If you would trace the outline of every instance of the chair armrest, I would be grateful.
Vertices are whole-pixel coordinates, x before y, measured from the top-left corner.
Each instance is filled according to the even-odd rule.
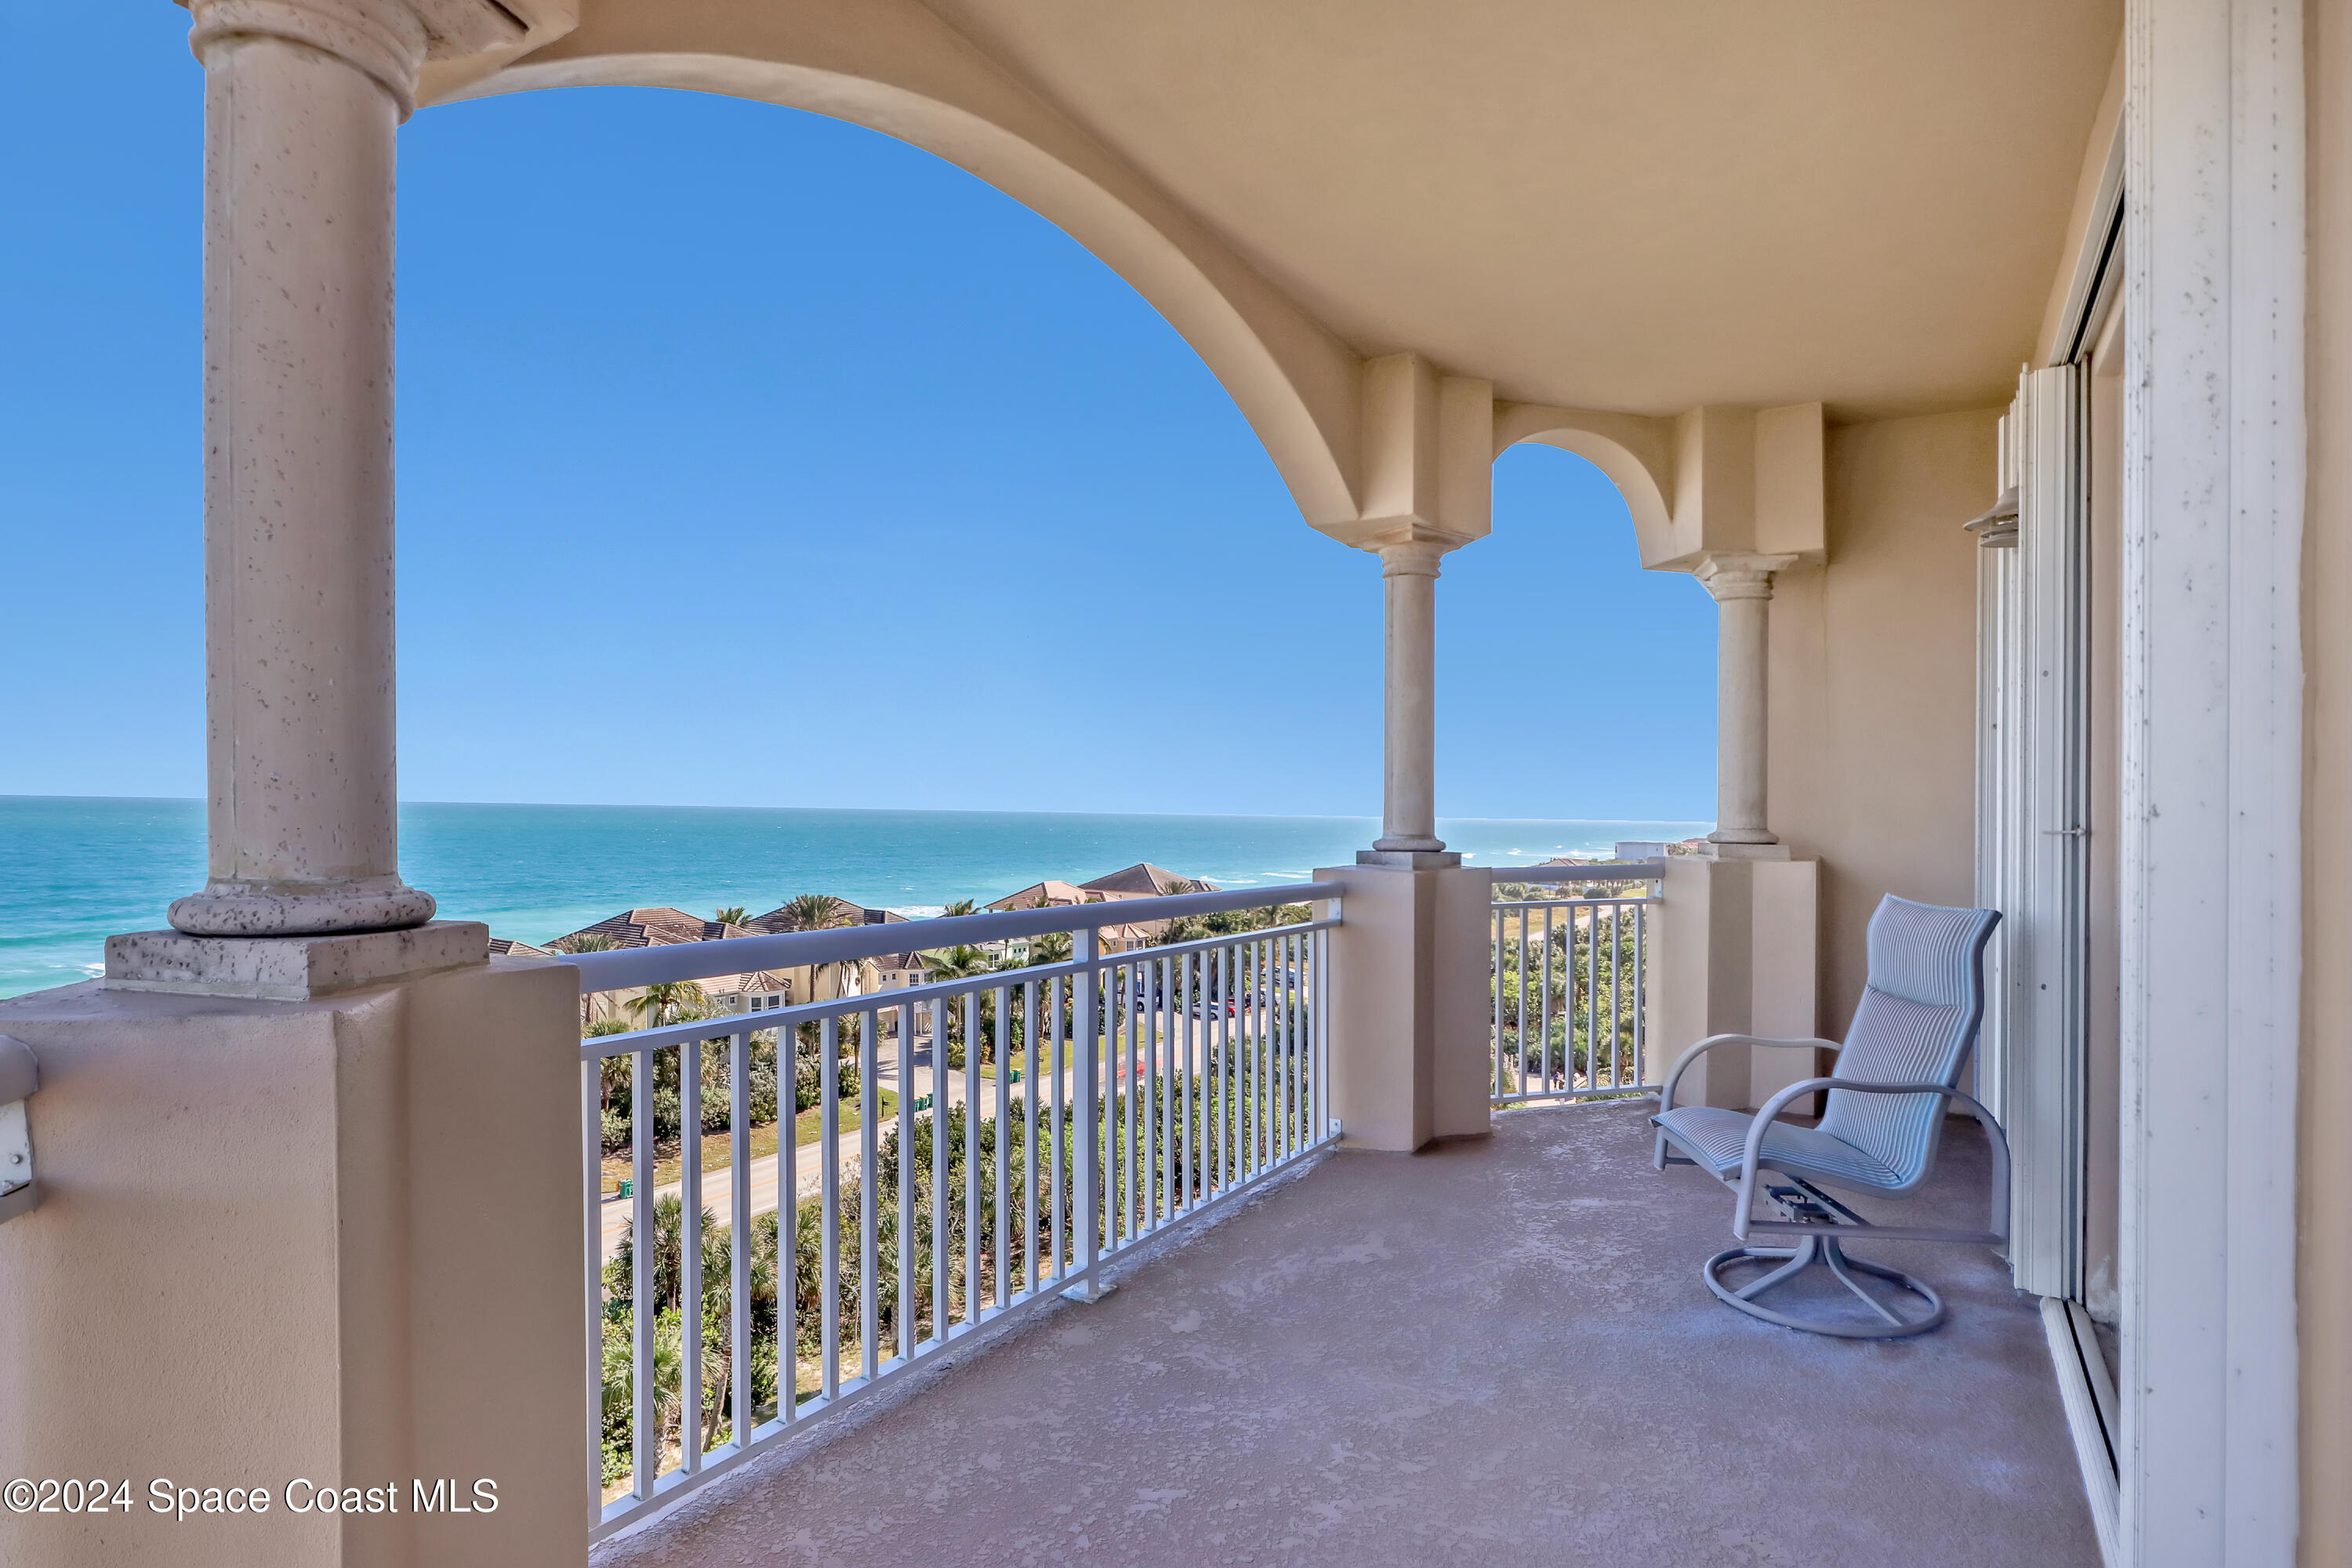
[[[1838,1043],[1813,1037],[1770,1037],[1727,1032],[1703,1039],[1685,1051],[1673,1066],[1662,1087],[1660,1098],[1661,1112],[1672,1108],[1675,1089],[1687,1068],[1706,1053],[1727,1045],[1744,1045],[1787,1048],[1810,1048],[1835,1053],[1843,1048]]]
[[[1989,1231],[2007,1242],[2009,1215],[2010,1156],[2004,1131],[1987,1107],[1970,1094],[1938,1083],[1881,1083],[1833,1078],[1815,1078],[1790,1085],[1773,1095],[1754,1116],[1745,1142],[1734,1226],[1735,1238],[1746,1240],[1761,1144],[1769,1127],[1790,1103],[1808,1094],[1831,1089],[1881,1094],[1932,1094],[1964,1104],[1986,1129],[1993,1157]]]

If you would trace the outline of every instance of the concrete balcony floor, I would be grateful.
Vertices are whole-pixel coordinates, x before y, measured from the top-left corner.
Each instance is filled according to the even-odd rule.
[[[1413,1156],[1338,1153],[1189,1242],[1139,1262],[1104,1302],[1059,1305],[814,1451],[755,1461],[664,1518],[599,1550],[599,1564],[719,1564],[1334,1563],[1854,1564],[2098,1564],[2098,1553],[2036,1310],[1981,1249],[1883,1244],[1862,1254],[1908,1267],[1944,1290],[1955,1316],[1933,1334],[1892,1343],[1832,1340],[1762,1325],[1719,1305],[1698,1279],[1700,1260],[1728,1242],[1728,1194],[1694,1170],[1651,1171],[1644,1105],[1528,1110],[1498,1119],[1495,1137]],[[1956,1124],[1936,1189],[1900,1207],[1909,1216],[1981,1224],[1985,1147]]]

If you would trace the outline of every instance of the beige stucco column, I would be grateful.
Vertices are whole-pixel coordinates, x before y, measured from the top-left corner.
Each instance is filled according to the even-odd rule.
[[[1793,554],[1710,553],[1694,572],[1719,605],[1718,664],[1718,826],[1708,837],[1715,846],[1772,846],[1779,842],[1768,826],[1767,763],[1769,608],[1773,574],[1794,563]]]
[[[577,973],[543,960],[489,959],[481,924],[429,921],[433,900],[401,886],[394,864],[392,730],[390,344],[393,139],[425,55],[519,44],[524,24],[479,0],[429,0],[430,35],[407,0],[194,0],[194,47],[206,67],[206,500],[212,883],[173,910],[178,929],[110,937],[105,979],[0,1001],[0,1027],[37,1058],[39,1087],[26,1103],[35,1205],[0,1226],[0,1476],[132,1476],[130,1510],[0,1522],[0,1560],[75,1568],[145,1561],[199,1568],[576,1568],[585,1561],[595,1472],[585,1443],[594,1352],[583,1295],[593,1221],[583,1178]],[[269,1508],[180,1520],[144,1504],[150,1479],[186,1488],[264,1488]],[[496,1511],[417,1511],[416,1480],[495,1485]],[[324,1512],[318,1489],[372,1489],[366,1508]]]
[[[1372,545],[1381,557],[1385,604],[1384,797],[1381,836],[1349,866],[1318,869],[1316,879],[1343,884],[1344,924],[1333,934],[1332,1110],[1351,1148],[1406,1152],[1443,1138],[1484,1135],[1489,1129],[1486,1040],[1489,876],[1463,865],[1434,833],[1434,590],[1442,554],[1464,540],[1423,533]]]
[[[425,24],[404,0],[194,0],[192,46],[205,68],[205,397],[209,882],[170,910],[176,929],[207,936],[270,936],[411,927],[432,918],[434,899],[402,883],[396,863],[393,565],[393,257],[395,130],[410,111],[428,39]]]
[[[1384,795],[1382,831],[1373,848],[1391,853],[1436,853],[1445,848],[1434,832],[1434,587],[1444,544],[1418,539],[1381,547],[1385,601]]]

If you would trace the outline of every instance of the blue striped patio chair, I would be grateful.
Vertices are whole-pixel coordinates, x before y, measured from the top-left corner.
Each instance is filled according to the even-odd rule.
[[[1993,910],[1926,905],[1888,895],[1869,923],[1867,984],[1844,1044],[1723,1034],[1700,1041],[1681,1057],[1664,1080],[1656,1116],[1655,1164],[1696,1164],[1738,1194],[1732,1233],[1743,1244],[1708,1258],[1702,1270],[1708,1288],[1727,1304],[1768,1322],[1840,1337],[1886,1338],[1924,1332],[1946,1321],[1947,1307],[1934,1289],[1910,1274],[1848,1256],[1843,1246],[1854,1238],[2006,1246],[2009,1211],[2009,1155],[2002,1131],[1987,1108],[1958,1087],[1977,1038],[1984,1004],[1982,952],[2000,916]],[[1901,1199],[1916,1192],[1933,1172],[1945,1115],[1952,1107],[1969,1110],[1987,1130],[1993,1154],[1990,1226],[1984,1232],[1905,1227],[1865,1222],[1832,1193]],[[1754,1114],[1702,1106],[1675,1106],[1675,1091],[1685,1071],[1706,1052],[1734,1045],[1836,1051],[1833,1076],[1803,1079],[1776,1093]],[[1799,1316],[1763,1306],[1757,1298],[1821,1265],[1871,1309],[1866,1321]],[[1812,1128],[1779,1120],[1792,1101],[1826,1090],[1825,1114]],[[1736,1288],[1723,1277],[1736,1265],[1780,1265]],[[1857,1273],[1892,1282],[1891,1300],[1864,1287]],[[1790,1245],[1744,1246],[1759,1232],[1790,1236]],[[1759,1186],[1775,1218],[1754,1215]],[[1926,1302],[1926,1310],[1906,1310],[1905,1292]]]

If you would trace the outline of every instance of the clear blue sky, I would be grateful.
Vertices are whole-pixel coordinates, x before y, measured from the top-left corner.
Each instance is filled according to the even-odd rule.
[[[866,131],[776,108],[678,93],[592,89],[425,110],[401,132],[399,383],[401,793],[412,799],[1364,814],[1379,809],[1381,592],[1376,562],[1307,530],[1254,435],[1186,344],[1120,279],[1045,220],[946,163]],[[104,70],[20,72],[0,108],[0,517],[10,591],[0,603],[0,794],[197,795],[203,793],[198,408],[201,75],[168,0],[11,10],[22,58],[103,60]],[[1519,447],[1497,462],[1494,536],[1449,557],[1440,590],[1440,813],[1465,816],[1703,819],[1712,816],[1714,609],[1688,577],[1640,572],[1623,505],[1598,473],[1561,452]]]

